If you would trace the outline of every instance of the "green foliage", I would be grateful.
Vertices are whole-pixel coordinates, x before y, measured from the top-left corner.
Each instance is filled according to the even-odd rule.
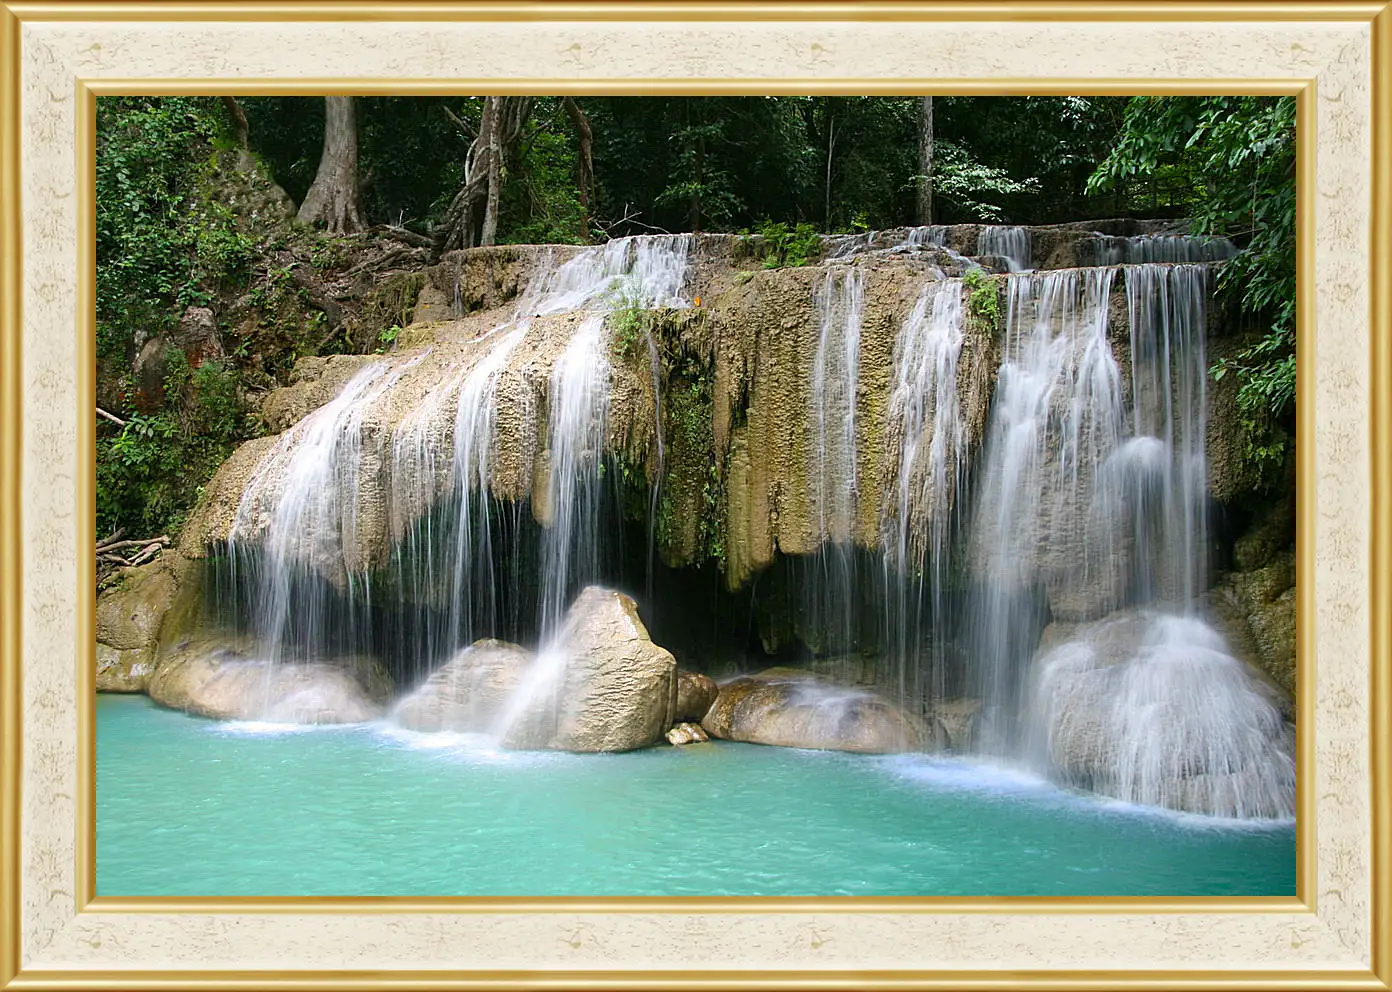
[[[813,226],[809,224],[800,224],[790,230],[786,223],[766,221],[760,227],[757,240],[746,236],[746,252],[761,260],[765,269],[804,266],[817,259],[821,253],[821,238]]]
[[[561,111],[559,98],[538,99],[530,129],[523,139],[516,162],[509,172],[500,219],[504,231],[499,240],[505,243],[584,243],[589,232],[584,229],[585,214],[577,188],[578,153],[567,115]]]
[[[401,332],[401,327],[395,324],[380,331],[378,335],[378,346],[376,350],[376,354],[383,354],[395,343]]]
[[[979,267],[972,267],[963,276],[963,286],[967,293],[967,306],[969,317],[975,322],[987,328],[994,333],[1001,329],[1002,319],[997,284]]]
[[[138,334],[146,336],[174,326],[181,308],[206,302],[215,283],[243,276],[254,244],[236,229],[230,209],[198,194],[215,168],[214,145],[226,129],[219,105],[211,98],[102,97],[97,100],[96,206],[96,296],[98,357],[119,364],[129,363]]]
[[[1001,203],[1004,198],[1035,193],[1041,188],[1037,178],[1012,179],[1003,169],[988,166],[975,159],[969,150],[955,143],[941,141],[936,143],[933,176],[935,198],[948,201],[972,219],[992,223],[1001,221],[1003,213]],[[911,183],[920,177],[912,176]]]
[[[1135,98],[1129,103],[1119,144],[1090,180],[1089,190],[1108,189],[1164,174],[1185,190],[1184,208],[1193,221],[1193,233],[1232,237],[1243,249],[1223,266],[1217,286],[1222,297],[1234,302],[1249,326],[1257,330],[1256,341],[1211,369],[1215,379],[1236,376],[1246,454],[1272,483],[1280,479],[1290,450],[1295,384],[1295,106],[1292,98],[1248,97]]]
[[[169,351],[165,378],[166,408],[154,414],[134,414],[116,436],[99,438],[97,445],[97,532],[104,534],[122,526],[134,534],[149,534],[178,529],[207,480],[244,435],[245,423],[237,375],[224,362],[210,361],[192,369],[182,351]]]
[[[643,307],[641,299],[624,286],[611,293],[610,300],[613,308],[605,319],[612,336],[612,346],[615,354],[622,360],[628,360],[638,353],[640,344],[651,331],[651,321],[649,311]]]

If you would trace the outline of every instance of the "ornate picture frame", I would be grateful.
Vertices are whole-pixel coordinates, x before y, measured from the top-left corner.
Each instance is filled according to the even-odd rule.
[[[933,3],[431,2],[92,2],[0,2],[0,210],[0,742],[0,987],[17,989],[216,988],[1141,988],[1388,988],[1392,983],[1392,737],[1392,613],[1387,576],[1392,573],[1392,6],[1387,3]],[[94,581],[94,100],[101,94],[444,93],[1293,94],[1298,104],[1298,740],[1297,895],[1292,898],[412,898],[120,899],[95,896]]]

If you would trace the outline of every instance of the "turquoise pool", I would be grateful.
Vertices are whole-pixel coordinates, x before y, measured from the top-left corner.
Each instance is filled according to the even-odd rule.
[[[1025,774],[963,761],[792,750],[722,742],[609,755],[496,752],[461,737],[407,734],[382,725],[300,728],[214,722],[159,708],[143,696],[102,696],[97,700],[97,890],[100,895],[696,896],[965,895],[1291,895],[1295,884],[1295,825],[1215,822],[1069,794]]]

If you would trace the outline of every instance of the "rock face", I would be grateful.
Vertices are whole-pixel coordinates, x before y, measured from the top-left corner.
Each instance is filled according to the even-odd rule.
[[[1289,712],[1289,698],[1259,671],[1232,656],[1224,638],[1212,627],[1195,618],[1127,610],[1090,624],[1054,625],[1045,633],[1033,670],[1029,736],[1034,751],[1070,783],[1123,800],[1210,815],[1248,817],[1290,817],[1294,807],[1293,729],[1282,714]]]
[[[376,661],[351,659],[345,662],[273,666],[249,654],[249,645],[196,641],[162,657],[146,688],[151,698],[165,706],[216,719],[243,719],[312,724],[364,722],[380,716],[391,691],[391,679]]]
[[[677,700],[674,721],[699,723],[704,717],[717,698],[719,690],[714,680],[706,675],[680,670],[677,674]]]
[[[177,589],[177,579],[166,561],[159,560],[149,564],[126,570],[120,576],[119,584],[103,592],[98,598],[96,610],[96,638],[99,643],[122,651],[146,648],[157,640],[161,623]]]
[[[119,650],[98,642],[96,646],[96,691],[101,692],[128,693],[145,691],[149,677],[154,668],[155,649],[153,645],[147,647],[129,650]]]
[[[157,660],[157,646],[165,620],[181,591],[196,584],[195,566],[169,549],[159,559],[146,565],[123,570],[116,584],[99,593],[96,610],[96,687],[99,692],[143,692]]]
[[[722,685],[717,700],[701,724],[711,736],[730,740],[791,747],[877,753],[890,753],[922,749],[930,740],[926,727],[916,718],[869,692],[825,682],[812,673],[795,669],[773,668],[752,676],[740,677]]]
[[[558,643],[538,656],[509,702],[502,744],[515,749],[550,749],[583,752],[624,751],[655,744],[673,724],[677,705],[677,668],[671,653],[652,642],[630,596],[600,587],[586,587],[571,606]]]
[[[407,729],[426,732],[445,731],[483,733],[490,731],[503,711],[510,694],[515,690],[535,658],[534,654],[517,645],[494,639],[482,639],[465,648],[432,674],[422,685],[399,702],[391,714],[399,725]]]
[[[976,740],[977,718],[982,706],[982,700],[973,698],[936,701],[930,715],[937,749],[964,752],[971,749]]]

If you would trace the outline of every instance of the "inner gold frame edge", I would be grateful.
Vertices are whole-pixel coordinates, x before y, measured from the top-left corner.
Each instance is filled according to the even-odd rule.
[[[1313,717],[1313,661],[1300,616],[1313,616],[1313,556],[1303,550],[1313,537],[1313,501],[1298,499],[1297,556],[1297,754],[1296,895],[1230,897],[1022,896],[826,897],[524,897],[445,896],[97,897],[95,879],[95,587],[91,580],[95,557],[95,524],[79,531],[77,611],[81,635],[76,658],[79,698],[76,908],[78,912],[140,913],[455,912],[484,913],[584,912],[635,913],[1027,913],[1306,913],[1315,911],[1311,779],[1313,734],[1302,730]],[[1110,80],[1053,78],[1044,80],[911,80],[837,79],[794,81],[735,79],[708,82],[627,79],[568,81],[580,91],[609,95],[671,93],[915,95],[1006,94],[1166,95],[1189,94],[1293,95],[1297,103],[1297,289],[1299,330],[1313,327],[1313,268],[1313,219],[1299,204],[1303,191],[1313,190],[1315,85],[1312,79]],[[316,96],[339,90],[356,94],[497,93],[552,94],[569,88],[544,79],[391,80],[297,79],[292,81],[80,79],[77,85],[78,226],[81,231],[77,352],[80,366],[78,432],[79,471],[95,461],[95,421],[86,415],[95,403],[95,101],[97,96],[154,95],[264,94]],[[1308,388],[1313,380],[1298,373],[1303,358],[1297,355],[1297,492],[1313,477],[1313,419],[1301,415],[1314,406]],[[94,489],[84,481],[78,492],[80,520],[94,520]],[[1297,347],[1309,367],[1312,334],[1297,332]]]

